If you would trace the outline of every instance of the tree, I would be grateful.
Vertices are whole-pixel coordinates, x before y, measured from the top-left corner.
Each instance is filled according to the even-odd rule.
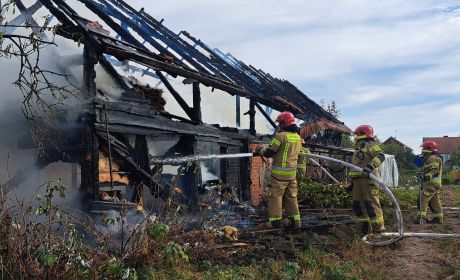
[[[460,166],[460,147],[458,147],[451,155],[449,159],[447,160],[445,168],[447,170],[451,170],[455,167],[458,166],[456,167]]]
[[[323,100],[322,98],[319,103],[321,107],[332,115],[336,118],[339,118],[341,113],[337,106],[336,102],[333,100],[328,104],[326,106],[324,98]]]
[[[412,152],[412,151],[399,145],[395,144],[386,144],[388,145],[383,145],[383,151],[387,154],[395,155],[394,156],[399,168],[406,169],[414,169],[415,167],[414,163],[413,162],[415,158],[415,156]]]
[[[340,113],[341,113],[337,106],[335,101],[334,100],[329,104],[328,105],[326,110],[330,113],[336,118],[338,118],[340,117]]]
[[[351,136],[344,134],[342,134],[341,145],[341,147],[346,148],[354,148],[354,142],[351,137]]]
[[[53,143],[57,142],[60,135],[57,124],[57,120],[62,112],[61,108],[64,106],[64,100],[72,96],[76,96],[77,92],[79,91],[78,87],[72,84],[68,76],[42,67],[41,58],[42,50],[47,47],[52,45],[56,46],[54,39],[56,28],[49,25],[48,17],[42,17],[46,19],[40,27],[34,20],[28,21],[22,25],[9,25],[4,17],[0,16],[0,38],[0,59],[4,59],[17,60],[19,68],[17,79],[12,83],[17,86],[23,97],[22,106],[22,111],[29,124],[32,139],[41,153],[44,147],[44,142],[48,142]],[[2,15],[12,10],[14,15],[17,9],[15,0],[9,0],[5,2],[0,1],[0,11]],[[46,38],[45,31],[51,34],[51,38]],[[4,33],[9,30],[12,34]]]

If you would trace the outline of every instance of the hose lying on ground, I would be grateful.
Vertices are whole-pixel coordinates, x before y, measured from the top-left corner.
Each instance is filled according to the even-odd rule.
[[[367,245],[375,247],[380,247],[389,245],[394,243],[400,240],[404,237],[417,237],[440,238],[460,238],[460,233],[443,234],[439,233],[426,233],[404,232],[404,227],[402,215],[399,205],[396,199],[390,189],[379,179],[373,175],[369,173],[369,178],[370,178],[379,184],[379,185],[385,192],[389,196],[392,201],[392,205],[396,212],[398,228],[398,232],[388,232],[380,234],[381,236],[386,237],[392,237],[392,239],[376,242],[372,242],[367,239],[374,234],[369,234],[363,237],[362,241]],[[305,154],[307,157],[325,160],[335,162],[343,165],[351,169],[360,172],[364,170],[359,167],[349,163],[333,158],[312,154]]]

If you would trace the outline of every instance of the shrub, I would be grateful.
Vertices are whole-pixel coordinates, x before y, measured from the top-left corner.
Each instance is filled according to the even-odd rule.
[[[169,226],[165,224],[158,222],[153,224],[148,228],[148,229],[147,233],[149,237],[149,238],[156,239],[161,239],[165,237],[169,231]]]
[[[300,272],[300,267],[298,263],[294,262],[287,262],[283,268],[282,270],[283,274],[283,279],[286,280],[293,280],[298,279]]]
[[[403,187],[399,188],[391,189],[391,190],[399,204],[401,209],[406,210],[407,210],[411,209],[414,204],[415,206],[417,202],[419,197],[419,189],[414,187]],[[392,203],[390,199],[385,193],[381,192],[379,195],[380,201],[382,205],[391,205]]]
[[[207,271],[211,270],[212,266],[212,262],[208,260],[203,260],[198,263],[198,270],[201,272]]]
[[[166,246],[164,253],[164,261],[165,265],[171,267],[178,264],[182,262],[187,262],[189,261],[189,257],[186,252],[185,248],[178,244],[173,242],[169,242]]]
[[[351,207],[351,194],[347,192],[344,187],[336,184],[326,184],[319,182],[315,181],[304,175],[298,174],[297,180],[298,184],[298,198],[304,200],[303,204],[308,206],[310,208],[344,208]]]

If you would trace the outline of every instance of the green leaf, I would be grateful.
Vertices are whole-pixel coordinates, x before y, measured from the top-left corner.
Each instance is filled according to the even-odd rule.
[[[40,263],[42,267],[48,267],[52,269],[56,265],[57,261],[57,257],[51,253],[47,252],[47,253],[42,254],[40,258]]]
[[[149,228],[147,233],[149,237],[150,238],[154,239],[163,238],[166,236],[169,231],[169,226],[165,224],[161,223],[153,223]]]

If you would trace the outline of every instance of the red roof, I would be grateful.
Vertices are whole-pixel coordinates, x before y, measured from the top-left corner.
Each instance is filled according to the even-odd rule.
[[[460,147],[460,137],[451,137],[446,136],[442,137],[423,137],[423,142],[428,141],[433,141],[437,143],[438,145],[438,153],[445,154],[452,154],[456,149]]]

